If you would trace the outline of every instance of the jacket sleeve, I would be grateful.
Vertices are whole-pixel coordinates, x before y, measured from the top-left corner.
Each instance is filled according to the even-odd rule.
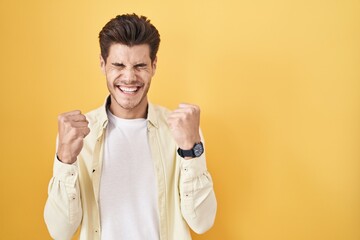
[[[202,234],[211,228],[214,223],[217,208],[217,204],[213,187],[212,179],[210,173],[207,171],[206,166],[205,153],[202,156],[188,160],[180,158],[181,163],[179,188],[180,188],[181,207],[182,215],[191,229],[198,234]]]
[[[52,178],[50,181],[48,189],[48,197],[44,211],[44,218],[51,237],[57,240],[70,240],[79,226],[82,218],[82,211],[78,178],[78,168],[76,162],[72,165],[61,163],[55,155],[54,168],[54,173]]]

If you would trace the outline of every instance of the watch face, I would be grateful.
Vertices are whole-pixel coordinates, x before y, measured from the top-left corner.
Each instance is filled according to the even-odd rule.
[[[204,150],[203,151],[203,146],[201,142],[199,143],[198,143],[194,146],[193,150],[196,157],[198,157],[202,154]]]

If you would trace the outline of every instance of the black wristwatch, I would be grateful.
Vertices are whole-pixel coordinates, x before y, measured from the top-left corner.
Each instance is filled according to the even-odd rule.
[[[202,142],[198,142],[200,143],[195,143],[195,144],[192,149],[188,150],[184,150],[180,148],[178,148],[177,152],[182,158],[187,157],[192,157],[192,158],[201,156],[203,154],[204,150],[204,148]]]

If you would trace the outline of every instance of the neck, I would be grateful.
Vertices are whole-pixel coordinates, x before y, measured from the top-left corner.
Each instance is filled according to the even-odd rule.
[[[115,99],[112,98],[112,95],[111,97],[111,102],[109,108],[109,109],[113,115],[120,118],[127,119],[146,118],[147,116],[148,103],[147,98],[145,98],[136,106],[135,107],[130,109],[124,108],[117,103]]]

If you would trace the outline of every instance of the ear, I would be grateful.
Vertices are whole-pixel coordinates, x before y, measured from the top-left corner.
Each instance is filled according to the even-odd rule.
[[[101,55],[100,53],[99,57],[100,61],[100,66],[101,70],[104,75],[106,74],[106,70],[105,72],[106,69],[105,66],[106,68],[106,64],[105,61]]]
[[[157,57],[155,57],[154,61],[152,63],[152,67],[153,71],[152,75],[154,76],[156,71],[157,63]]]

